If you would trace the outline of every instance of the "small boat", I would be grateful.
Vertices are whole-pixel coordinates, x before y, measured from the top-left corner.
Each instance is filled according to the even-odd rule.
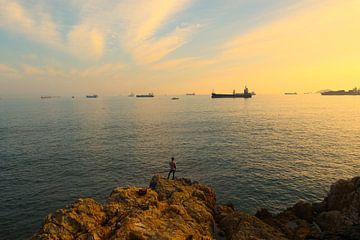
[[[96,94],[92,94],[94,95],[87,95],[86,98],[98,98],[98,95]]]
[[[194,96],[196,94],[194,93],[186,93],[187,96]]]
[[[289,92],[285,93],[285,95],[297,95],[297,93],[295,92]]]
[[[179,100],[179,98],[177,97],[172,97],[171,100]]]
[[[136,95],[137,98],[151,97],[154,97],[154,94],[152,93],[147,93],[149,94]]]
[[[72,96],[73,99],[76,97]]]

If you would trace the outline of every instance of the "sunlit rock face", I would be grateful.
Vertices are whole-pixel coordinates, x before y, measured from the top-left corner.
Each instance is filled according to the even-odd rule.
[[[260,209],[254,216],[237,210],[231,205],[216,205],[216,195],[212,188],[186,179],[168,180],[155,175],[151,180],[149,188],[129,187],[122,187],[114,189],[105,204],[100,204],[91,198],[79,199],[67,208],[61,209],[47,216],[40,231],[31,239],[50,239],[61,240],[76,239],[80,240],[121,239],[137,240],[154,239],[158,240],[183,239],[187,240],[196,239],[262,240],[279,240],[292,239],[301,240],[305,239],[322,240],[360,239],[360,177],[347,180],[340,180],[332,185],[327,197],[320,203],[312,203],[301,201],[274,216],[265,209]]]
[[[169,180],[156,176],[151,181],[150,188],[127,187],[114,189],[109,198],[106,204],[102,205],[89,198],[79,200],[67,208],[59,210],[55,213],[47,216],[40,231],[32,239],[87,239],[85,240],[113,239],[213,239],[214,220],[213,216],[216,200],[215,192],[210,188],[186,179]]]

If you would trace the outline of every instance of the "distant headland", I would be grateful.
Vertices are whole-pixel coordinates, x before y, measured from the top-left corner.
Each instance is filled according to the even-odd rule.
[[[346,91],[345,90],[329,91],[327,91],[321,92],[321,95],[360,95],[360,89],[356,88],[352,88],[354,89]]]

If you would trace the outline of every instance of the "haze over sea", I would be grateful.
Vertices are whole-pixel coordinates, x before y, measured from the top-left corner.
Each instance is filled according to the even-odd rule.
[[[142,99],[126,97],[101,97],[94,99],[64,97],[53,99],[1,99],[0,105],[0,239],[26,239],[38,230],[44,217],[49,213],[66,206],[77,198],[91,196],[103,203],[112,189],[119,186],[134,185],[147,186],[153,174],[167,175],[168,162],[171,156],[175,157],[178,167],[177,177],[188,177],[209,185],[215,188],[219,202],[230,202],[242,210],[253,213],[259,208],[265,207],[275,212],[285,208],[299,200],[317,201],[323,198],[332,182],[340,178],[347,178],[360,174],[360,96],[342,96],[300,95],[294,96],[276,95],[257,96],[252,99],[212,99],[208,96],[180,96],[180,100],[172,101],[169,96]]]

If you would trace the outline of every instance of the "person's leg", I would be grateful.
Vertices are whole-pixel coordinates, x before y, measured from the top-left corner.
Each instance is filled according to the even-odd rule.
[[[171,173],[171,169],[168,174],[167,180],[168,179],[169,179]]]
[[[175,170],[173,170],[173,178],[172,178],[174,181]]]

